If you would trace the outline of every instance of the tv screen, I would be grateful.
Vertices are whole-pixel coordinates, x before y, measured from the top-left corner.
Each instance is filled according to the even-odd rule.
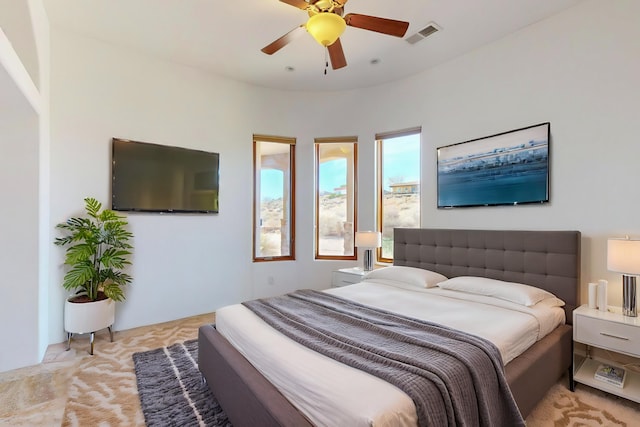
[[[437,148],[437,188],[438,208],[444,208],[501,205],[515,205],[531,203],[543,203],[549,201],[549,154],[550,122]]]
[[[219,154],[216,153],[113,138],[112,143],[112,209],[118,211],[197,213],[219,213]]]

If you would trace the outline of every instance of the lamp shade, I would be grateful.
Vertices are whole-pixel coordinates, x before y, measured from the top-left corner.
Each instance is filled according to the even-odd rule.
[[[608,239],[607,250],[607,266],[608,270],[628,275],[640,275],[640,240],[624,239]]]
[[[309,18],[306,24],[306,29],[318,43],[326,47],[334,43],[339,38],[346,28],[346,23],[342,17],[334,13],[326,12],[321,12]]]
[[[362,248],[374,248],[381,247],[382,242],[381,239],[381,233],[374,231],[360,231],[356,232],[355,241],[355,246]]]

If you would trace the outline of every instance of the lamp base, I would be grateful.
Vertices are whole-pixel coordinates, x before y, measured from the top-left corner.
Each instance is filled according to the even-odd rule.
[[[365,249],[364,252],[364,270],[365,272],[369,272],[373,270],[373,250],[371,249]]]
[[[622,310],[624,316],[637,317],[637,306],[636,302],[637,296],[636,277],[634,276],[623,275],[623,303]]]

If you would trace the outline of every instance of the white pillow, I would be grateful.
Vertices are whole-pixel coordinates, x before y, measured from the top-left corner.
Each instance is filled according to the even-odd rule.
[[[555,295],[542,289],[536,287],[518,283],[502,281],[488,278],[472,276],[459,276],[437,284],[440,288],[493,297],[509,301],[526,306],[532,306],[541,301],[550,298],[555,298]]]
[[[441,282],[447,280],[447,277],[438,273],[428,270],[413,267],[403,266],[391,266],[371,270],[363,279],[377,279],[390,280],[407,284],[423,288],[432,288],[436,286]]]

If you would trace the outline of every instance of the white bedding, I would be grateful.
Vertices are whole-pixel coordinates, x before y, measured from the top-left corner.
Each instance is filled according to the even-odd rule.
[[[235,347],[308,418],[317,426],[415,426],[417,422],[415,407],[411,399],[395,386],[357,369],[349,367],[317,353],[293,341],[271,328],[244,306],[238,304],[219,309],[216,313],[216,328]],[[494,298],[435,288],[423,289],[386,284],[384,280],[366,280],[357,284],[325,291],[370,306],[401,313],[407,316],[439,323],[483,337],[493,342],[499,349],[505,364],[521,353],[564,321],[564,310],[560,307],[550,307],[539,304],[529,307]]]

